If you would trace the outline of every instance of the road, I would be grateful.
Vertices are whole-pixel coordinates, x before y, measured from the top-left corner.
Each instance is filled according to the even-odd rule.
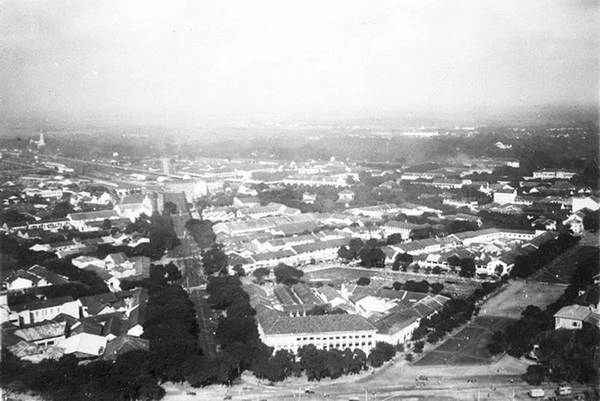
[[[206,294],[203,290],[197,289],[193,289],[190,293],[190,298],[194,304],[196,312],[198,327],[199,325],[199,345],[206,356],[214,356],[216,352],[216,342],[212,333],[215,329],[215,326],[211,320],[212,314],[210,307],[206,299],[204,298]]]

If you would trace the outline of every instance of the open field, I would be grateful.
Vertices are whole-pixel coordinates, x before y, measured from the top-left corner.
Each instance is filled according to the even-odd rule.
[[[438,365],[443,364],[458,365],[481,364],[492,363],[494,359],[491,354],[487,351],[486,346],[490,340],[493,333],[504,328],[514,320],[498,317],[476,317],[471,323],[438,346],[434,349],[428,352],[414,364],[418,366],[423,365]]]
[[[390,284],[395,281],[404,282],[411,280],[418,281],[425,280],[430,283],[439,282],[444,285],[443,292],[448,293],[456,297],[465,297],[470,295],[479,285],[478,281],[466,279],[453,275],[433,275],[417,274],[409,272],[399,272],[388,269],[367,269],[348,267],[333,267],[320,270],[309,271],[304,274],[303,279],[308,282],[313,281],[323,281],[338,286],[345,282],[355,282],[361,277],[376,278],[384,280]]]
[[[557,299],[562,295],[567,286],[560,284],[552,284],[527,281],[511,281],[505,286],[504,290],[487,300],[481,307],[479,314],[481,316],[490,316],[516,319],[520,318],[522,311],[529,305],[534,305],[543,308]]]

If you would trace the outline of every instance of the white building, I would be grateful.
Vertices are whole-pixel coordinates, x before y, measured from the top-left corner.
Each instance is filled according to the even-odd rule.
[[[591,210],[596,211],[600,209],[600,200],[596,197],[589,196],[587,197],[575,197],[571,198],[572,212],[576,212],[586,208]]]
[[[569,305],[562,308],[556,313],[554,314],[555,322],[555,330],[562,329],[566,329],[573,330],[582,328],[584,322],[589,322],[596,325],[598,324],[598,313],[593,306],[584,306],[574,304],[576,305]]]
[[[69,296],[65,297],[53,298],[48,300],[31,302],[10,307],[9,321],[13,324],[19,326],[27,325],[51,319],[62,313],[66,314],[79,320],[80,316],[81,302],[78,300],[74,300]]]
[[[328,350],[333,349],[343,350],[347,348],[352,350],[359,349],[368,354],[375,345],[377,328],[366,319],[358,315],[342,314],[333,315],[289,316],[284,316],[274,311],[263,311],[257,315],[258,319],[258,330],[262,341],[269,346],[273,347],[274,351],[281,350],[287,350],[295,353],[303,346],[311,344],[320,349]]]
[[[424,226],[406,222],[391,220],[383,224],[382,228],[385,236],[388,237],[393,234],[400,234],[403,240],[409,239],[411,234],[413,230],[424,227]]]

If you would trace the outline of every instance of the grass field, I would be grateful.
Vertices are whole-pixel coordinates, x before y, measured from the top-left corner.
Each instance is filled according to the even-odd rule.
[[[456,365],[487,364],[491,363],[495,360],[486,348],[494,332],[502,329],[514,320],[498,317],[476,317],[470,324],[448,339],[440,345],[427,353],[419,360],[414,364],[418,366],[435,365]]]
[[[509,318],[516,319],[520,318],[522,311],[529,305],[534,305],[543,308],[557,299],[562,295],[567,286],[560,284],[553,284],[534,282],[510,281],[504,290],[487,300],[481,307],[479,314],[481,316],[488,316]]]

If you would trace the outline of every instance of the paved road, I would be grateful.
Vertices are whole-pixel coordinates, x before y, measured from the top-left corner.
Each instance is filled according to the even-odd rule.
[[[206,356],[214,356],[216,351],[216,342],[212,333],[215,329],[215,326],[210,319],[212,312],[205,297],[205,291],[197,289],[193,289],[190,294],[190,298],[194,304],[196,312],[198,327],[199,325],[199,345]]]

